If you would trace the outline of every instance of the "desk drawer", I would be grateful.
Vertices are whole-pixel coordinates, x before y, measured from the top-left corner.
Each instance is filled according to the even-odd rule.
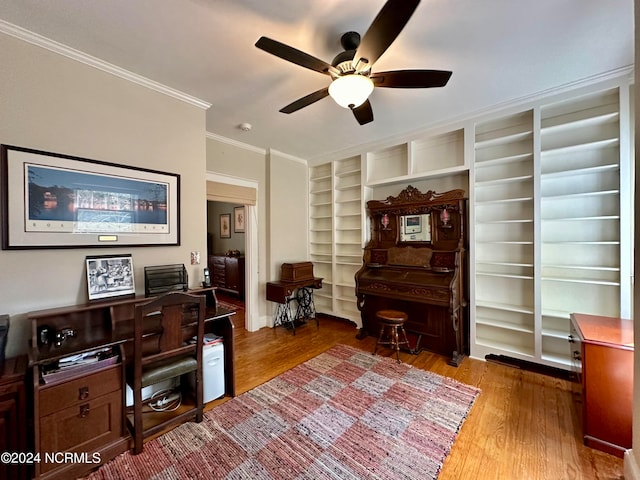
[[[42,417],[40,421],[40,447],[39,451],[43,458],[40,471],[45,472],[61,465],[53,463],[44,463],[45,453],[66,452],[86,453],[91,458],[92,454],[108,443],[118,439],[122,433],[122,395],[120,390],[78,404]]]
[[[96,398],[111,392],[117,392],[120,394],[122,387],[121,364],[117,364],[95,373],[87,375],[77,379],[49,387],[43,386],[39,391],[40,416],[42,417],[71,406],[81,403],[86,403]]]

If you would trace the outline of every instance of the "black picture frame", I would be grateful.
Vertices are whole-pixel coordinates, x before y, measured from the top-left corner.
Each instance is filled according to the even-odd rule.
[[[109,255],[89,256],[85,257],[88,298],[90,302],[117,297],[131,297],[135,296],[135,280],[132,254],[119,254],[115,255]]]
[[[0,211],[2,215],[2,249],[39,249],[60,248],[180,245],[180,175],[20,147],[2,144],[0,148]]]

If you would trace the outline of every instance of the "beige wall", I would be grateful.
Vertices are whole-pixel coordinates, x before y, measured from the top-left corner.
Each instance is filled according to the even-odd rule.
[[[258,185],[257,205],[258,229],[258,307],[259,325],[271,325],[273,306],[270,302],[266,302],[266,282],[279,279],[280,263],[294,259],[307,260],[308,207],[308,170],[306,162],[275,152],[261,152],[254,149],[228,143],[212,138],[207,138],[207,172],[225,175],[254,182]]]
[[[206,142],[206,168],[208,172],[226,175],[250,181],[258,185],[257,192],[256,206],[258,221],[258,256],[257,260],[258,282],[258,310],[255,323],[258,327],[267,323],[267,309],[265,297],[266,293],[266,258],[267,254],[266,219],[266,162],[265,153],[243,148],[213,139],[208,138]]]
[[[297,160],[271,151],[269,155],[268,169],[269,187],[268,191],[269,213],[268,221],[269,253],[269,269],[271,273],[271,279],[278,279],[280,274],[280,267],[283,262],[308,261],[307,247],[309,226],[308,217],[308,195],[307,164]]]
[[[181,174],[181,246],[93,249],[0,251],[0,312],[12,315],[7,352],[9,356],[26,351],[29,327],[25,314],[32,310],[87,302],[84,260],[86,255],[128,253],[133,255],[137,293],[144,293],[143,266],[170,263],[183,263],[187,265],[192,286],[199,282],[189,255],[191,249],[206,252],[205,151],[205,113],[202,109],[9,36],[0,35],[0,143]]]

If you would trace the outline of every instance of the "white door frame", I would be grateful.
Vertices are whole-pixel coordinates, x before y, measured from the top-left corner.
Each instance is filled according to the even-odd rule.
[[[246,179],[213,172],[207,172],[206,177],[207,183],[208,181],[252,188],[256,189],[256,205],[245,205],[246,210],[245,231],[245,328],[249,331],[257,331],[260,327],[260,321],[258,301],[258,267],[259,263],[258,248],[258,201],[259,197],[258,193],[258,182],[250,179]]]

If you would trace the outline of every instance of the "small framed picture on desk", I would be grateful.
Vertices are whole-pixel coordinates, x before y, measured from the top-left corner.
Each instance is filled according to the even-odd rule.
[[[120,254],[118,255],[86,256],[86,262],[87,284],[89,301],[99,300],[108,298],[135,295],[135,286],[132,254]]]

